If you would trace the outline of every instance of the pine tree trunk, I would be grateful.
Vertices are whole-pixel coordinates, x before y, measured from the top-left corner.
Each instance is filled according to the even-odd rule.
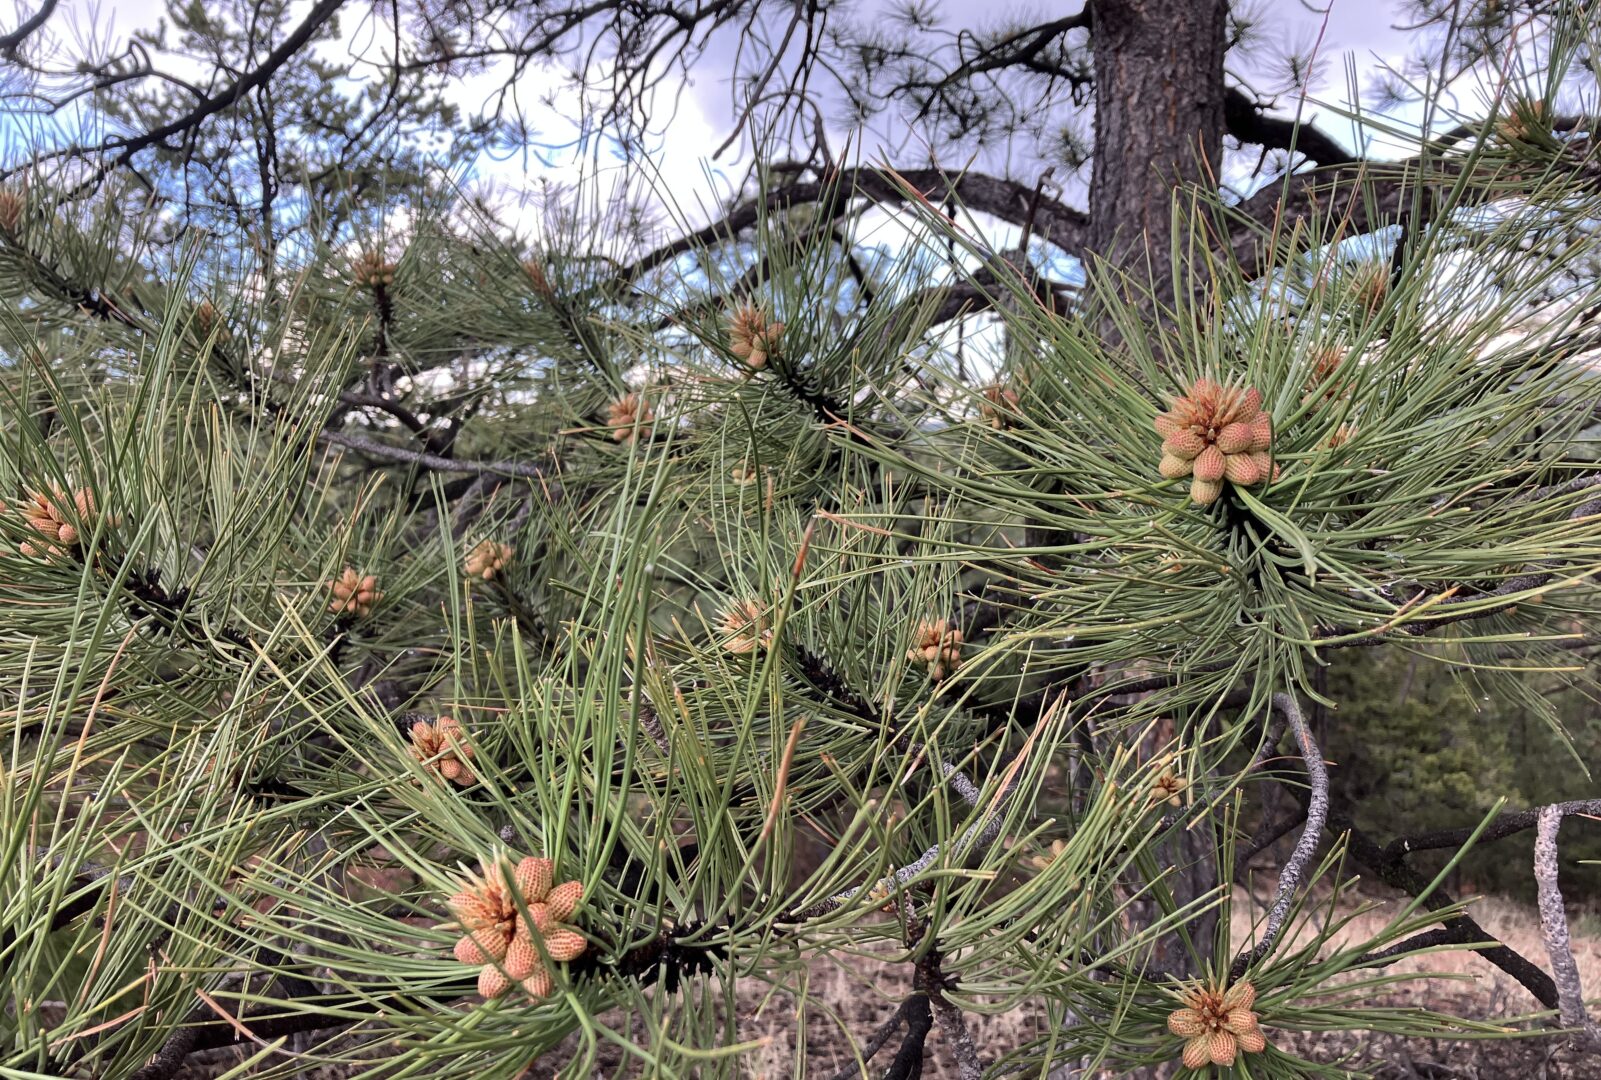
[[[1096,141],[1090,192],[1092,271],[1098,258],[1109,272],[1129,275],[1127,298],[1157,320],[1155,306],[1175,298],[1173,209],[1175,192],[1200,183],[1212,187],[1220,159],[1224,126],[1226,0],[1092,0]],[[1170,880],[1177,900],[1182,905],[1218,886],[1219,869],[1210,831],[1196,830],[1165,846],[1161,854],[1183,869]],[[1179,942],[1171,937],[1158,943],[1154,966],[1172,971],[1189,967]],[[1217,916],[1210,914],[1195,919],[1189,929],[1193,940],[1205,950],[1210,945]],[[1102,319],[1099,332],[1110,350],[1121,342],[1110,321]],[[1160,1077],[1169,1069],[1154,1067],[1130,1074],[1142,1078]],[[1188,276],[1181,287],[1190,292],[1200,283]],[[1141,756],[1148,757],[1165,748],[1146,745]]]
[[[1171,298],[1172,212],[1174,189],[1208,180],[1218,167],[1224,124],[1224,58],[1227,0],[1093,0],[1093,39],[1096,141],[1090,192],[1091,246],[1101,259],[1152,284],[1159,299]]]

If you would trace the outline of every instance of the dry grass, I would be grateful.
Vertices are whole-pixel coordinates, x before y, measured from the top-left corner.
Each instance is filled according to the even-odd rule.
[[[1601,1061],[1570,1060],[1552,1040],[1489,1042],[1378,1038],[1359,1033],[1312,1034],[1279,1032],[1275,1041],[1315,1061],[1338,1062],[1396,1080],[1601,1080]],[[1493,965],[1465,950],[1410,957],[1388,968],[1389,972],[1445,976],[1400,984],[1384,1004],[1432,1008],[1465,1017],[1486,1018],[1523,1014],[1540,1008],[1523,987]],[[856,1020],[849,1034],[858,1043],[869,1037],[911,987],[905,967],[885,965],[846,973],[827,963],[813,967],[812,988],[822,1001]],[[1474,916],[1487,930],[1543,967],[1545,954],[1534,909],[1502,898],[1486,898],[1474,904]],[[794,1075],[794,1016],[769,1013],[749,1018],[750,1036],[767,1038],[767,1045],[746,1059],[746,1075],[755,1080],[776,1080]],[[979,1046],[993,1057],[1038,1035],[1035,1018],[1015,1012],[1003,1016],[969,1016]],[[826,1077],[851,1063],[849,1046],[837,1028],[820,1021],[814,1013],[806,1034],[808,1075]],[[1343,907],[1343,914],[1368,904],[1334,940],[1341,943],[1367,940],[1399,912],[1404,899],[1363,897]],[[1584,923],[1575,926],[1574,953],[1585,978],[1586,997],[1601,999],[1601,937],[1583,933]],[[1250,941],[1253,921],[1265,910],[1265,894],[1254,899],[1238,888],[1232,923],[1235,941]],[[936,1027],[929,1040],[924,1077],[953,1078],[957,1074]],[[893,1044],[875,1062],[881,1074]],[[862,992],[866,975],[878,994]]]
[[[816,959],[809,974],[810,1002],[801,1028],[796,998],[753,982],[740,988],[739,1039],[761,1041],[761,1046],[743,1056],[740,1071],[752,1080],[777,1080],[791,1076],[829,1077],[851,1066],[854,1046],[866,1041],[911,991],[910,967],[855,957]],[[1305,1034],[1268,1031],[1276,1043],[1314,1060],[1335,1063],[1389,1080],[1601,1080],[1601,1061],[1570,1058],[1553,1038],[1492,1042],[1375,1038],[1359,1033]],[[1406,958],[1389,971],[1446,976],[1399,985],[1385,1004],[1428,1007],[1468,1017],[1502,1017],[1530,1012],[1538,1006],[1522,987],[1492,965],[1463,950]],[[1526,956],[1545,965],[1537,918],[1532,908],[1503,899],[1486,898],[1473,905],[1474,915],[1486,929]],[[968,1015],[980,1050],[990,1059],[1037,1036],[1038,1018],[1016,1011],[1000,1016]],[[1601,942],[1592,918],[1575,923],[1575,956],[1586,977],[1586,995],[1601,1000]],[[1341,939],[1361,941],[1382,926],[1397,912],[1402,900],[1364,897],[1345,907],[1346,912],[1370,903],[1342,932]],[[937,1024],[928,1039],[923,1076],[935,1080],[957,1076]],[[1253,923],[1264,904],[1237,890],[1233,927],[1236,942],[1249,940]],[[188,1080],[216,1077],[241,1059],[237,1051],[194,1062],[180,1076]],[[530,1080],[550,1077],[570,1056],[560,1051],[550,1055],[551,1070],[534,1067],[527,1075]],[[869,1076],[881,1075],[899,1041],[897,1036],[874,1060]],[[307,1069],[305,1080],[337,1080],[346,1074],[332,1069]],[[622,1065],[614,1054],[598,1075],[613,1075]],[[616,1028],[627,1024],[624,1015],[610,1015],[603,1019]]]

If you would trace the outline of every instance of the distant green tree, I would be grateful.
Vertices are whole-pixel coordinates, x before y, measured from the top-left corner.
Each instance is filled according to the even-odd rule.
[[[1331,766],[1331,790],[1339,801],[1353,807],[1353,819],[1379,836],[1406,835],[1449,829],[1487,813],[1503,799],[1512,807],[1543,804],[1597,789],[1596,778],[1584,776],[1580,762],[1596,761],[1601,741],[1585,695],[1566,688],[1563,680],[1544,673],[1524,677],[1531,691],[1556,696],[1555,710],[1564,720],[1561,734],[1520,695],[1505,693],[1500,679],[1486,683],[1435,658],[1401,653],[1381,656],[1341,655],[1328,670],[1327,693],[1339,705],[1322,727]],[[1532,896],[1526,842],[1472,850],[1461,864],[1461,874],[1480,890]],[[1601,856],[1596,838],[1576,834],[1565,850],[1564,872],[1576,898],[1601,894],[1601,868],[1584,862]],[[1509,845],[1522,853],[1509,859]]]
[[[174,0],[155,28],[134,30],[125,42],[91,31],[80,38],[89,49],[68,63],[51,54],[14,68],[10,76],[12,136],[40,140],[32,167],[52,171],[63,192],[91,192],[108,176],[138,181],[120,189],[159,212],[145,216],[144,227],[170,239],[193,227],[228,239],[227,251],[271,267],[280,244],[297,244],[297,259],[319,244],[348,240],[354,225],[368,232],[437,181],[438,171],[470,160],[482,145],[486,133],[440,94],[449,79],[438,71],[396,72],[393,78],[371,81],[346,53],[345,41],[366,17],[326,0],[306,10],[285,0]],[[42,135],[52,123],[83,132],[60,147]],[[73,148],[98,147],[90,157]]]

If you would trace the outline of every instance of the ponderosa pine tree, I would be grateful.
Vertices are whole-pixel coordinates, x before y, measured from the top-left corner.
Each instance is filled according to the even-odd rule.
[[[1567,657],[1589,632],[1601,555],[1601,485],[1584,435],[1595,419],[1597,161],[1589,124],[1564,108],[1597,44],[1581,4],[1553,8],[1535,60],[1480,123],[1423,139],[1406,163],[1293,175],[1240,203],[1200,185],[1229,113],[1221,3],[1096,5],[1096,118],[1129,135],[1098,146],[1087,220],[1032,185],[871,166],[774,173],[720,225],[641,255],[571,215],[533,252],[422,176],[393,173],[324,214],[314,183],[298,189],[293,228],[223,250],[180,232],[122,168],[195,169],[175,130],[39,159],[0,193],[4,414],[1,696],[9,720],[0,872],[3,1067],[18,1075],[167,1078],[205,1049],[238,1047],[234,1075],[475,1076],[737,1073],[747,1051],[744,1003],[780,999],[804,1032],[815,966],[859,957],[910,969],[912,991],[853,1040],[844,1075],[918,1076],[935,1026],[957,1074],[1344,1076],[1369,1064],[1308,1059],[1297,1032],[1356,1030],[1483,1038],[1562,1029],[1578,1054],[1597,1051],[1567,936],[1555,841],[1565,816],[1601,812],[1595,799],[1504,813],[1392,842],[1352,827],[1308,723],[1322,663],[1341,649],[1403,650],[1522,694],[1528,666],[1579,679]],[[1410,857],[1532,830],[1547,955],[1527,958],[1496,941]],[[1536,1018],[1466,1018],[1391,1002],[1395,958],[1445,947],[1472,950],[1522,983]],[[1045,284],[962,213],[964,202],[1057,242],[1082,229],[1085,284]],[[1412,897],[1377,934],[1352,940],[1333,913],[1355,867]],[[1226,915],[1253,856],[1293,833],[1249,938]],[[1176,83],[1198,95],[1139,139],[1118,111]],[[872,252],[863,202],[907,207],[915,231],[901,250]],[[960,342],[952,312],[993,305],[1005,347]],[[980,1045],[968,1017],[1003,1010],[1026,1018],[1015,1044]],[[206,161],[231,162],[263,124],[241,122]],[[252,36],[266,87],[287,42]],[[621,6],[640,25],[672,25],[673,9]],[[1252,827],[1269,789],[1297,810]],[[234,120],[243,92],[202,91]],[[334,14],[331,1],[310,9],[308,39]]]

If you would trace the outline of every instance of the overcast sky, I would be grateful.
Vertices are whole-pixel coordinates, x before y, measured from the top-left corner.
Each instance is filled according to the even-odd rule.
[[[659,174],[653,179],[692,220],[705,218],[708,207],[725,198],[749,166],[743,145],[712,161],[709,156],[730,132],[734,114],[728,83],[731,35],[694,67],[689,85],[670,80],[660,93],[676,100],[676,107],[651,144],[649,167]],[[1393,26],[1401,19],[1400,4],[1386,0],[1333,0],[1325,12],[1299,0],[1261,0],[1270,44],[1303,52],[1318,39],[1319,76],[1310,87],[1313,99],[1346,102],[1348,66],[1366,84],[1386,65],[1399,66],[1414,35]],[[584,171],[611,169],[613,182],[623,170],[614,156],[602,152],[585,163],[569,153],[563,160],[542,160],[537,153],[512,153],[499,160],[482,160],[475,171],[478,180],[495,185],[503,199],[515,200],[520,193],[535,189],[542,178],[569,184]],[[166,8],[161,0],[66,0],[55,20],[95,26],[97,34],[123,38],[132,30],[153,26]],[[980,29],[1011,13],[1054,17],[1078,7],[1076,2],[993,4],[961,0],[940,0],[946,22]],[[364,17],[375,7],[357,2],[340,20],[355,49],[382,44],[389,35]],[[451,94],[465,111],[476,111],[500,82],[492,77],[455,81]],[[882,130],[857,140],[857,151],[868,160],[882,156],[901,164],[920,164],[902,145],[885,144]],[[560,82],[554,73],[535,68],[526,75],[520,88],[524,102],[536,102]],[[1324,128],[1337,137],[1354,143],[1351,124],[1328,115],[1315,101],[1306,107],[1307,118],[1322,116]],[[974,166],[991,171],[1035,172],[1038,164],[979,159]],[[886,0],[861,0],[858,18],[869,21]],[[560,107],[549,121],[552,142],[564,140]],[[1067,179],[1064,195],[1081,202],[1081,180]],[[1230,62],[1234,73],[1271,81],[1271,72],[1239,72],[1239,57]],[[18,0],[18,7],[31,11],[39,0]],[[832,136],[842,142],[846,133],[842,126]]]
[[[714,160],[708,155],[726,139],[736,116],[727,78],[732,64],[732,34],[707,51],[686,88],[672,82],[661,94],[676,101],[676,108],[652,144],[651,167],[659,172],[659,186],[666,189],[693,224],[709,218],[708,210],[725,199],[747,171],[750,159],[743,143]],[[1394,27],[1401,18],[1401,4],[1387,0],[1334,0],[1327,9],[1314,8],[1298,0],[1266,0],[1261,5],[1270,43],[1305,48],[1322,37],[1318,50],[1320,76],[1312,85],[1312,97],[1348,105],[1348,63],[1364,82],[1387,66],[1399,67],[1415,34]],[[979,3],[974,0],[936,0],[946,22],[953,26],[986,27],[1012,14],[1049,19],[1081,6],[1074,0],[1043,3]],[[548,168],[533,155],[518,154],[502,162],[486,163],[481,172],[509,193],[526,188],[532,176],[546,175],[564,182],[577,174],[571,162]],[[883,156],[896,163],[920,164],[903,146],[887,145],[871,133],[857,139],[857,151],[869,160]],[[1324,115],[1329,132],[1354,146],[1356,138],[1349,122]],[[493,80],[486,80],[483,91],[463,84],[459,99],[465,109],[480,105]],[[871,21],[874,10],[889,7],[889,0],[861,0],[854,7],[863,21]],[[979,160],[974,167],[1008,173],[1008,162]],[[1065,195],[1076,200],[1085,177],[1069,181]],[[528,78],[536,84],[552,85],[549,74],[534,73]],[[847,134],[843,126],[832,133],[837,148]],[[1314,102],[1304,113],[1310,119],[1321,113]],[[599,165],[606,168],[606,154],[600,154]]]

